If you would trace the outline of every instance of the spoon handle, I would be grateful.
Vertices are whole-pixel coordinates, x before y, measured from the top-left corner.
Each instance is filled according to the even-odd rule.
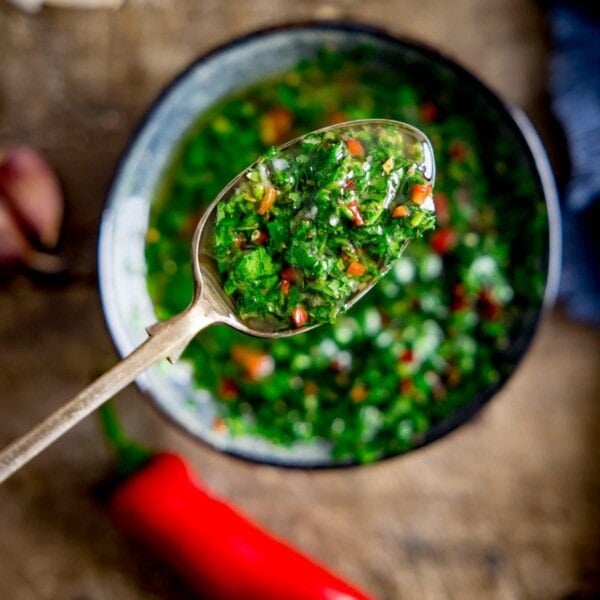
[[[158,323],[149,329],[150,337],[121,361],[30,431],[12,443],[0,453],[0,483],[38,454],[68,430],[135,379],[142,372],[162,358],[176,359],[187,344],[199,331],[214,321],[193,304],[190,308],[166,321]]]

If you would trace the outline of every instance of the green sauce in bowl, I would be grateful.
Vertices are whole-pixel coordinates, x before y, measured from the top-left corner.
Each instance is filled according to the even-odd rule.
[[[319,130],[277,148],[273,147],[253,164],[227,193],[227,200],[218,202],[209,253],[222,279],[225,292],[233,301],[237,315],[246,323],[267,322],[276,330],[296,329],[334,321],[365,294],[393,265],[410,241],[434,226],[432,187],[424,172],[434,166],[425,164],[423,145],[429,143],[403,124],[387,120],[361,120]]]
[[[433,143],[437,169],[435,193],[437,229],[412,242],[401,259],[367,297],[335,323],[292,338],[270,341],[250,339],[226,327],[215,327],[199,335],[183,356],[194,367],[196,386],[209,390],[217,400],[219,413],[214,426],[232,435],[253,434],[282,445],[319,439],[329,443],[334,460],[367,462],[409,450],[424,441],[429,431],[500,380],[515,366],[509,352],[515,333],[541,305],[545,284],[544,258],[547,224],[544,204],[526,158],[500,124],[496,127],[494,115],[475,114],[463,107],[460,90],[446,88],[443,74],[401,71],[379,63],[369,47],[346,51],[323,50],[291,71],[227,97],[201,115],[177,148],[153,206],[147,240],[148,287],[159,319],[181,312],[191,297],[193,284],[189,266],[189,246],[194,227],[203,210],[230,179],[273,145],[335,122],[367,118],[385,118],[407,122],[423,130]]]

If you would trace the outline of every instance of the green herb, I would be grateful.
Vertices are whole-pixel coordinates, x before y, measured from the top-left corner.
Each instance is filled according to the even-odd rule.
[[[304,335],[269,342],[251,339],[226,327],[213,327],[199,335],[184,355],[194,368],[196,385],[210,390],[217,400],[219,428],[225,427],[232,435],[254,434],[286,446],[302,440],[322,439],[330,443],[334,457],[366,462],[412,448],[433,428],[500,379],[513,365],[506,346],[540,301],[545,284],[544,269],[539,257],[544,255],[546,215],[530,163],[511,130],[506,129],[490,108],[474,113],[472,99],[465,100],[464,91],[449,85],[446,71],[416,69],[383,67],[371,48],[343,52],[325,50],[287,74],[260,83],[222,101],[203,114],[176,151],[153,207],[147,247],[148,285],[159,317],[164,318],[185,309],[194,288],[189,268],[189,244],[198,216],[228,181],[271,146],[343,119],[386,118],[412,123],[427,133],[436,155],[436,229],[411,242],[401,258],[364,300],[331,325],[324,325]],[[285,223],[269,219],[266,232],[272,245],[282,247],[287,237]],[[309,261],[310,253],[294,250],[295,261]],[[226,132],[213,126],[223,117],[230,124]],[[258,219],[255,214],[246,224],[249,232]],[[333,279],[331,293],[338,293]]]
[[[218,206],[214,239],[214,252],[226,292],[235,299],[237,312],[244,319],[269,319],[279,323],[282,328],[334,321],[353,297],[387,272],[409,242],[434,226],[434,212],[421,206],[431,195],[431,186],[426,182],[419,163],[422,157],[406,158],[404,135],[391,123],[380,124],[355,124],[350,128],[313,133],[291,148],[280,150],[273,148],[251,168],[226,201]]]

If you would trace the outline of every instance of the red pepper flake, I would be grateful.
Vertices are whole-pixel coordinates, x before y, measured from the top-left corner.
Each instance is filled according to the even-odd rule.
[[[450,218],[450,213],[448,197],[442,193],[435,193],[434,198],[435,213],[437,222],[440,225],[445,225],[449,222]]]
[[[281,274],[281,279],[280,288],[281,292],[284,296],[288,296],[292,284],[299,282],[299,275],[297,271],[293,266],[287,266],[282,269]]]
[[[355,183],[353,179],[349,179],[345,181],[344,186],[343,186],[345,190],[353,190],[355,187]]]
[[[366,270],[366,266],[361,263],[353,261],[347,266],[346,273],[351,276],[360,276],[364,274]]]
[[[444,255],[450,252],[457,244],[457,233],[451,228],[446,228],[442,229],[439,229],[435,231],[429,236],[429,242],[432,249],[439,255]]]
[[[459,141],[455,141],[450,144],[449,151],[449,155],[452,160],[462,161],[466,158],[467,152],[467,146],[463,142]]]
[[[350,398],[353,402],[358,403],[363,402],[368,396],[368,390],[363,384],[358,384],[353,386],[349,393]]]
[[[365,157],[365,152],[364,148],[359,140],[354,138],[350,138],[346,140],[346,143],[350,156],[357,157]]]
[[[263,245],[267,240],[268,238],[268,234],[264,231],[260,230],[256,230],[252,232],[251,237],[251,241],[259,245]]]
[[[481,292],[476,303],[476,308],[479,315],[486,320],[496,320],[500,315],[502,307],[500,303],[492,294],[491,290],[487,289]]]
[[[431,194],[432,190],[432,186],[429,184],[414,184],[411,189],[411,193],[410,196],[411,202],[417,205],[422,205],[425,201]]]
[[[400,355],[399,360],[402,362],[409,363],[413,361],[414,359],[414,354],[412,350],[411,349],[407,349]]]
[[[315,395],[317,394],[319,390],[318,386],[314,381],[310,380],[306,382],[305,383],[303,389],[305,394],[308,395]]]
[[[219,381],[218,390],[219,395],[223,400],[227,401],[236,400],[239,394],[239,389],[236,383],[232,380],[228,378],[224,378]]]
[[[430,102],[424,102],[420,108],[420,114],[421,118],[424,122],[429,123],[435,121],[438,115],[438,107],[434,103]]]
[[[337,124],[342,123],[349,120],[347,116],[343,112],[339,110],[334,110],[328,114],[327,119],[328,124],[334,125]]]
[[[213,421],[212,428],[215,432],[221,433],[225,433],[228,429],[227,425],[223,419],[219,417],[215,417]]]
[[[259,380],[271,374],[274,368],[274,360],[269,354],[243,345],[232,345],[231,353],[232,360],[240,366],[250,380],[255,381]]]
[[[291,133],[293,125],[293,115],[291,111],[284,107],[279,106],[272,109],[263,116],[260,121],[260,133],[261,141],[266,145],[280,144],[288,139]]]
[[[452,292],[452,298],[450,306],[452,312],[457,312],[464,309],[469,307],[469,303],[466,297],[466,291],[464,285],[459,283],[454,286]]]
[[[259,215],[264,215],[270,211],[274,204],[276,200],[278,194],[278,190],[273,187],[267,187],[265,190],[257,211]]]
[[[291,266],[287,266],[282,269],[281,274],[282,278],[287,280],[293,283],[297,283],[299,278],[298,270]]]
[[[297,328],[301,327],[308,322],[309,318],[306,310],[301,304],[292,310],[291,314],[291,318],[293,325]]]
[[[392,218],[402,218],[406,217],[410,215],[410,211],[408,207],[405,205],[398,205],[393,209],[391,214]]]
[[[280,285],[280,290],[282,294],[282,295],[287,296],[289,295],[291,284],[290,280],[284,278],[284,279],[281,280]]]
[[[355,226],[360,226],[364,225],[364,219],[361,212],[357,202],[354,198],[348,203],[348,207],[353,217],[353,222]]]
[[[399,392],[403,395],[409,396],[413,395],[416,389],[414,383],[412,379],[403,379],[399,385]]]

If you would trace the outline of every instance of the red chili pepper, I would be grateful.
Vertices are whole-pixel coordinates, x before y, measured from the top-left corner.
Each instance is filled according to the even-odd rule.
[[[127,532],[152,549],[170,563],[203,598],[215,600],[370,600],[368,596],[298,551],[264,531],[242,514],[203,489],[190,468],[179,456],[169,453],[162,453],[155,456],[113,493],[109,501],[109,509],[116,522]]]

